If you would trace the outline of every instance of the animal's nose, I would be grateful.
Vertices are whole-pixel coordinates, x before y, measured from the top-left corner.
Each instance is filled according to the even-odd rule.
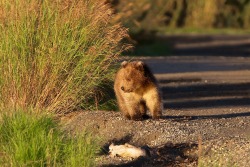
[[[124,90],[124,87],[122,85],[121,90],[125,91]]]

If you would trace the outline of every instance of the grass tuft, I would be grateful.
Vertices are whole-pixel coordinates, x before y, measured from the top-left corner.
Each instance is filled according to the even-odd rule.
[[[71,138],[67,137],[58,127],[58,123],[55,122],[51,117],[43,115],[32,114],[28,112],[19,111],[12,114],[3,114],[0,123],[0,162],[1,166],[56,166],[74,167],[81,166],[90,167],[94,166],[95,162],[95,154],[97,150],[97,145],[92,138],[88,133],[84,133]]]

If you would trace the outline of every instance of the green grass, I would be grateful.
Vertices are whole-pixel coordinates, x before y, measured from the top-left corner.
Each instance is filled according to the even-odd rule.
[[[250,30],[246,29],[227,28],[191,28],[186,27],[182,28],[161,28],[159,31],[160,34],[174,35],[189,34],[194,34],[203,35],[201,34],[210,35],[241,35],[250,34]]]
[[[95,165],[95,154],[97,150],[97,145],[91,136],[87,133],[82,133],[81,135],[77,135],[73,137],[66,136],[59,128],[57,123],[49,116],[35,114],[31,114],[31,112],[27,112],[19,111],[12,114],[2,114],[0,125],[0,166],[11,166],[15,167],[20,166],[20,167],[29,166],[37,167],[44,166],[67,167],[77,167],[81,166],[86,167],[91,167]]]
[[[113,79],[114,69],[114,65],[117,60],[120,53],[128,47],[121,42],[127,35],[127,30],[119,25],[112,23],[111,9],[101,1],[91,0],[65,0],[61,1],[47,0],[12,0],[8,1],[4,0],[0,0],[0,11],[1,11],[0,24],[0,107],[10,109],[23,108],[21,109],[31,108],[44,111],[52,111],[58,113],[64,113],[81,107],[85,109],[94,108],[87,102],[96,99],[97,94],[101,91],[100,86],[106,82]]]
[[[165,42],[166,43],[159,41],[153,41],[149,43],[140,43],[137,45],[135,47],[132,52],[126,53],[125,54],[125,55],[134,56],[165,56],[170,55],[171,51],[170,46]]]

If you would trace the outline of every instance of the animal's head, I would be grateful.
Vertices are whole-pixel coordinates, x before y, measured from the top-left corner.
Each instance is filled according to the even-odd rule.
[[[111,143],[110,147],[109,145],[109,150],[112,151],[114,147],[114,143]]]
[[[113,142],[109,147],[109,154],[112,158],[113,157],[117,156],[116,151],[115,147],[116,149],[116,147]]]
[[[141,61],[135,61],[131,62],[123,61],[121,65],[122,77],[121,86],[121,90],[127,93],[132,92],[133,92],[138,89],[144,85],[146,80],[144,68],[145,64]]]

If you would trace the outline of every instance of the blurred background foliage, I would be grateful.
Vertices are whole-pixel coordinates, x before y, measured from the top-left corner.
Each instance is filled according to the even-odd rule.
[[[158,32],[162,32],[178,28],[189,28],[200,29],[217,28],[246,29],[250,29],[250,0],[107,0],[105,1],[111,4],[116,14],[115,21],[121,21],[124,25],[130,29],[131,36],[138,40],[153,35]]]
[[[136,56],[140,55],[147,56],[161,55],[163,56],[171,54],[171,46],[167,45],[163,39],[164,35],[183,34],[249,34],[250,30],[250,0],[105,0],[106,3],[110,3],[115,13],[114,22],[120,22],[129,29],[130,36],[135,47],[130,53],[126,52],[125,55],[129,55]]]

